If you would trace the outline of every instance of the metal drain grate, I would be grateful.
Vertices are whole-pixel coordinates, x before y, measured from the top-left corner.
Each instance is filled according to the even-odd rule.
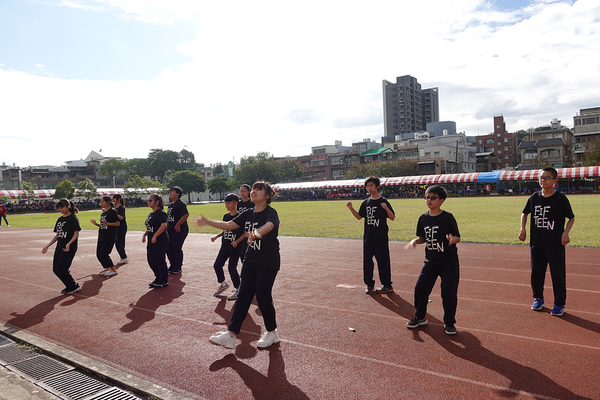
[[[49,378],[57,374],[66,372],[75,368],[54,360],[42,355],[33,358],[22,361],[6,366],[9,369],[27,379],[33,382],[35,382]]]
[[[3,346],[14,343],[13,341],[8,338],[1,335],[0,336],[0,346]]]
[[[120,389],[114,387],[104,392],[87,398],[84,400],[141,400],[140,398],[133,395]]]
[[[37,383],[37,385],[64,399],[71,400],[80,400],[99,393],[112,387],[93,378],[76,371],[70,371],[68,372]]]
[[[0,347],[0,364],[4,365],[13,363],[38,356],[38,354],[20,348],[13,344],[14,345],[9,345]]]

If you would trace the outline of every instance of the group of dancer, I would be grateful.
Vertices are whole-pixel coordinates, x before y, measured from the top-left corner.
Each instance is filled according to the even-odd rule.
[[[250,185],[240,187],[241,202],[237,195],[229,194],[225,199],[226,213],[221,221],[209,219],[202,215],[197,218],[197,225],[217,228],[223,232],[211,238],[213,242],[221,236],[221,246],[214,267],[219,285],[214,295],[220,297],[229,286],[223,272],[224,265],[229,259],[229,274],[235,290],[227,299],[236,300],[227,330],[209,337],[211,343],[232,349],[255,296],[267,330],[257,343],[258,348],[264,348],[280,342],[272,296],[273,286],[281,264],[278,238],[279,218],[275,209],[270,206],[275,194],[270,184],[260,181]],[[426,316],[429,298],[437,278],[441,277],[441,296],[443,301],[445,334],[456,335],[455,318],[458,298],[459,264],[457,245],[461,240],[458,225],[453,215],[441,208],[447,197],[446,189],[434,184],[425,190],[425,200],[428,210],[417,219],[416,238],[405,245],[406,250],[414,249],[418,244],[425,244],[425,259],[414,289],[415,316],[405,325],[411,329],[428,324]],[[531,213],[531,284],[535,300],[532,309],[538,311],[544,306],[543,293],[545,273],[549,263],[553,283],[555,299],[551,315],[563,316],[566,298],[565,245],[570,241],[569,234],[574,222],[574,216],[567,198],[555,189],[557,174],[554,168],[546,168],[539,175],[541,190],[530,197],[523,211],[519,239],[525,241],[527,216]],[[181,273],[183,258],[182,246],[189,231],[187,221],[189,214],[180,199],[183,192],[180,187],[172,187],[169,191],[170,202],[168,212],[164,212],[162,197],[156,194],[148,196],[148,205],[152,210],[146,219],[146,228],[141,241],[147,243],[147,260],[156,278],[149,287],[160,288],[168,286],[168,275]],[[387,219],[395,220],[395,213],[390,203],[379,193],[380,181],[378,177],[368,177],[364,184],[369,195],[357,212],[349,201],[346,205],[356,219],[364,219],[363,254],[363,276],[367,295],[393,293],[391,274]],[[53,271],[66,286],[62,293],[69,294],[82,290],[69,273],[69,268],[76,252],[80,226],[76,217],[77,209],[72,201],[62,199],[56,204],[61,215],[53,231],[57,234],[41,252],[45,253],[54,242],[58,242],[54,256]],[[110,276],[118,274],[109,256],[115,242],[121,258],[117,264],[128,262],[119,228],[125,226],[125,214],[120,195],[115,195],[118,206],[116,211],[109,196],[100,200],[104,209],[99,224],[92,218],[91,223],[99,227],[97,256],[104,268],[103,275]],[[375,289],[373,257],[377,261],[381,288]],[[241,275],[237,271],[238,259],[242,260]],[[171,266],[167,268],[165,256],[170,260]]]

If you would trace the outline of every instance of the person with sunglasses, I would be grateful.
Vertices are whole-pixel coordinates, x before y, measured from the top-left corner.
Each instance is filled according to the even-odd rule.
[[[414,316],[406,325],[410,330],[428,324],[426,316],[429,297],[439,276],[441,280],[441,294],[444,313],[443,317],[445,333],[449,335],[457,334],[455,317],[457,306],[457,293],[459,281],[459,262],[457,246],[461,239],[457,223],[453,215],[441,208],[447,197],[446,191],[442,186],[435,185],[427,188],[425,194],[426,204],[429,210],[419,217],[416,233],[417,237],[409,242],[405,247],[406,250],[413,249],[419,244],[425,244],[425,260],[414,289],[414,300],[415,312]]]
[[[539,182],[541,190],[530,196],[522,212],[519,239],[525,242],[528,215],[531,214],[530,233],[531,278],[530,278],[534,301],[531,308],[535,311],[542,311],[544,303],[544,297],[543,293],[546,271],[549,264],[554,294],[554,305],[550,315],[560,316],[564,314],[566,299],[566,270],[565,245],[570,242],[569,234],[574,222],[575,217],[569,201],[565,195],[555,190],[554,186],[557,182],[557,171],[553,168],[544,168],[539,175]],[[565,219],[568,220],[565,228]]]

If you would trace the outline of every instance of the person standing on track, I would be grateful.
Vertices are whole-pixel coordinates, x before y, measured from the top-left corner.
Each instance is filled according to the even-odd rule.
[[[543,293],[546,271],[549,264],[554,294],[554,305],[550,315],[560,316],[564,314],[566,299],[566,258],[565,245],[570,242],[569,233],[575,221],[575,217],[567,197],[553,188],[557,181],[557,171],[553,168],[544,168],[539,175],[539,183],[542,190],[530,196],[522,212],[519,239],[523,242],[527,237],[526,230],[528,215],[532,214],[530,226],[531,284],[534,300],[532,310],[539,311],[543,309],[544,301]],[[565,219],[568,220],[565,228]]]
[[[108,196],[101,197],[100,204],[103,211],[100,218],[100,224],[94,218],[90,219],[91,223],[99,228],[98,233],[98,238],[96,254],[98,260],[105,269],[98,275],[107,276],[113,276],[118,274],[114,265],[110,257],[110,254],[115,244],[117,234],[117,230],[120,224],[117,211],[113,207],[112,199]]]
[[[183,258],[184,257],[182,248],[187,236],[189,232],[189,227],[187,221],[189,214],[186,205],[180,200],[184,190],[177,186],[172,186],[169,191],[170,202],[168,206],[167,215],[167,231],[169,239],[168,241],[167,254],[170,264],[168,271],[172,274],[178,274],[182,272]]]
[[[254,210],[247,210],[239,214],[230,221],[220,221],[207,219],[201,214],[197,221],[199,226],[208,225],[223,230],[234,230],[244,226],[247,222],[251,222],[251,229],[248,236],[248,247],[241,274],[241,281],[238,298],[233,308],[231,320],[227,331],[218,333],[208,338],[211,343],[232,349],[235,348],[235,341],[250,307],[255,296],[265,324],[266,332],[257,343],[257,347],[262,348],[268,347],[280,341],[277,327],[275,310],[272,297],[272,289],[278,272],[280,268],[280,257],[278,236],[279,220],[276,210],[269,205],[274,197],[274,192],[268,183],[260,181],[253,184],[250,196],[255,206]]]
[[[127,226],[124,201],[122,194],[117,194],[113,195],[113,201],[114,201],[120,222],[117,233],[116,239],[115,246],[120,257],[120,259],[117,263],[117,265],[125,264],[129,262],[125,249],[125,245],[127,230]]]
[[[425,244],[425,260],[414,290],[414,300],[415,312],[414,316],[406,325],[409,329],[428,324],[426,316],[429,297],[438,277],[441,277],[441,294],[444,312],[444,326],[446,334],[453,335],[457,333],[455,326],[455,317],[457,306],[457,293],[459,281],[459,263],[457,245],[461,239],[456,220],[452,214],[440,208],[447,196],[446,190],[442,186],[435,185],[427,188],[425,194],[426,205],[430,209],[419,217],[416,233],[417,237],[409,242],[404,248],[408,250],[415,248],[417,244]]]
[[[165,257],[166,255],[169,238],[167,231],[167,215],[164,211],[164,207],[162,197],[157,194],[151,194],[148,199],[148,206],[153,210],[148,215],[145,222],[146,230],[142,237],[142,244],[148,240],[147,249],[147,261],[155,276],[155,280],[148,285],[152,288],[162,288],[168,286],[168,270]]]
[[[53,259],[53,273],[61,280],[65,287],[62,291],[63,294],[71,294],[81,291],[80,285],[75,281],[70,273],[70,268],[78,247],[78,239],[81,228],[77,216],[78,209],[73,202],[63,198],[57,202],[56,208],[62,215],[56,222],[54,230],[56,234],[50,242],[41,250],[44,255],[50,246],[56,242],[56,246]]]
[[[379,193],[380,181],[377,177],[371,176],[365,180],[365,187],[370,197],[363,201],[358,212],[352,207],[352,202],[348,201],[346,205],[357,220],[365,218],[364,226],[363,247],[363,279],[367,287],[365,293],[370,294],[374,293],[381,294],[393,292],[391,276],[391,267],[388,232],[387,218],[393,221],[395,218],[395,213],[390,203]],[[379,275],[382,287],[374,291],[375,282],[373,278],[374,268],[373,256],[377,260]]]

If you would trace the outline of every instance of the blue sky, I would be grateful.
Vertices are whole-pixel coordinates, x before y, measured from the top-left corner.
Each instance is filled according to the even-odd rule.
[[[177,47],[186,40],[193,40],[197,25],[189,21],[181,21],[174,25],[152,24],[129,18],[124,18],[108,10],[98,11],[61,6],[55,3],[25,0],[5,2],[0,9],[0,36],[9,40],[3,40],[1,62],[5,68],[67,79],[114,80],[140,79],[149,81],[165,69],[191,60],[178,51]]]
[[[509,132],[547,124],[555,117],[570,127],[579,109],[600,106],[600,96],[593,82],[600,67],[600,6],[596,0],[544,0],[538,1],[430,0],[426,2],[379,0],[368,2],[345,0],[283,2],[274,0],[214,2],[187,0],[15,0],[3,2],[0,12],[0,138],[4,151],[0,153],[0,163],[26,165],[62,165],[65,161],[85,158],[92,149],[108,156],[129,158],[146,157],[150,149],[191,150],[202,164],[225,163],[262,151],[278,156],[310,154],[312,146],[331,144],[340,139],[345,145],[368,138],[380,141],[383,134],[382,80],[394,81],[397,76],[413,75],[424,88],[439,88],[441,120],[456,121],[457,129],[471,135],[491,133],[494,115],[503,114]]]

